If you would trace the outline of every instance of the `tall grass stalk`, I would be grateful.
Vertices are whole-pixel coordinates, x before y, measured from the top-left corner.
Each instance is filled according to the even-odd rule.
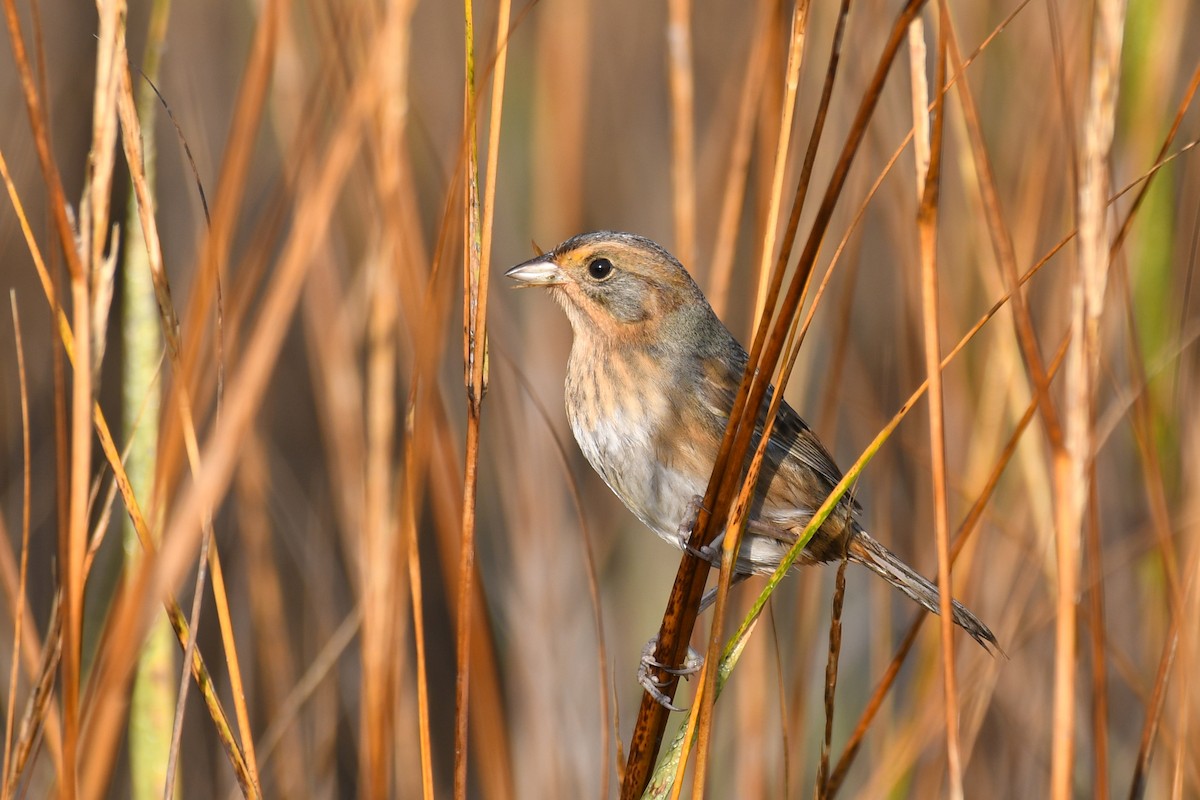
[[[508,797],[771,796],[1075,796],[1190,797],[1200,790],[1195,642],[1197,433],[1197,166],[1200,14],[1188,0],[945,4],[880,16],[874,3],[557,0],[516,4],[209,2],[163,5],[100,2],[91,17],[5,0],[0,99],[21,112],[0,126],[0,276],[21,324],[0,326],[0,704],[6,720],[3,796],[162,796],[195,797]],[[728,556],[753,502],[740,471],[767,383],[806,419],[847,475],[865,529],[989,624],[1007,655],[993,659],[854,567],[799,570],[735,586],[649,536],[580,457],[561,408],[570,325],[545,295],[503,291],[502,268],[578,233],[601,228],[645,234],[679,255],[753,359],[698,527],[706,539],[729,523]],[[649,702],[633,677],[644,642],[658,630],[663,662],[706,649],[705,677],[670,689],[688,720]],[[186,686],[175,713],[140,719],[136,672],[165,615],[183,656],[159,688]],[[694,637],[696,602],[711,584],[722,599]],[[143,748],[142,727],[175,750]],[[122,387],[139,347],[143,376]]]

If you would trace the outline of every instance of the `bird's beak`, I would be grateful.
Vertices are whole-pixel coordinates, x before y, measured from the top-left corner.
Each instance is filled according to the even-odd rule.
[[[548,256],[542,255],[509,269],[504,275],[519,282],[517,288],[540,286],[544,287],[561,285],[569,281],[560,267]]]

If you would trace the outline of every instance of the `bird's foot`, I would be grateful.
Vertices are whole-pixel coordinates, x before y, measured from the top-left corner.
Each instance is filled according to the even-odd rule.
[[[721,567],[722,557],[721,547],[724,536],[724,531],[709,544],[698,547],[693,546],[685,540],[684,545],[685,552],[700,559],[717,568]]]
[[[715,602],[718,590],[718,586],[713,586],[706,590],[702,598],[699,606],[698,613],[703,613]],[[740,572],[735,572],[732,579],[730,586],[734,586],[744,581],[750,577],[750,573]]]
[[[721,557],[720,547],[724,536],[724,531],[708,544],[700,547],[694,547],[690,544],[692,535],[698,520],[699,512],[703,506],[703,497],[699,495],[693,495],[687,505],[684,519],[680,524],[677,530],[677,535],[682,547],[687,553],[703,560],[713,566],[720,567]]]
[[[651,673],[652,669],[667,673],[672,676],[680,676],[686,678],[699,672],[703,664],[703,657],[690,646],[682,667],[672,667],[659,662],[653,657],[657,646],[657,636],[648,641],[642,652],[637,673],[638,682],[655,701],[668,710],[678,712],[684,711],[687,707],[678,707],[673,704],[670,697],[663,692],[662,688],[669,684],[670,678],[660,681]]]
[[[685,543],[689,540],[698,520],[699,513],[703,506],[703,497],[699,495],[693,495],[688,502],[685,508],[683,520],[682,518],[677,529],[677,533],[681,541]]]

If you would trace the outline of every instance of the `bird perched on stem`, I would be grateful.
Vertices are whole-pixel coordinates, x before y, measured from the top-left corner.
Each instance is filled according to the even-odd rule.
[[[574,334],[565,383],[565,405],[571,429],[586,459],[631,512],[660,537],[684,549],[698,502],[705,492],[748,356],[718,317],[684,267],[666,250],[647,238],[625,233],[597,232],[572,237],[551,251],[508,270],[506,275],[524,286],[546,288],[566,312]],[[843,475],[813,432],[791,407],[781,402],[735,567],[735,578],[772,573]],[[847,559],[865,566],[931,612],[939,613],[939,589],[865,532],[856,521],[861,508],[846,497],[799,554],[802,565]],[[970,611],[954,600],[953,620],[983,647],[996,646],[994,634]],[[757,418],[758,439],[763,425],[769,394]],[[719,550],[707,555],[719,567]]]

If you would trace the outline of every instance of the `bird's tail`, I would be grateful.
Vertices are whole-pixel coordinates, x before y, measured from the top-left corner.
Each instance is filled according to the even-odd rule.
[[[859,529],[851,538],[848,553],[849,559],[865,566],[886,580],[893,586],[934,614],[940,613],[938,588],[911,568],[885,547]],[[1000,651],[996,638],[989,628],[969,610],[956,600],[952,600],[953,621],[988,651]]]

